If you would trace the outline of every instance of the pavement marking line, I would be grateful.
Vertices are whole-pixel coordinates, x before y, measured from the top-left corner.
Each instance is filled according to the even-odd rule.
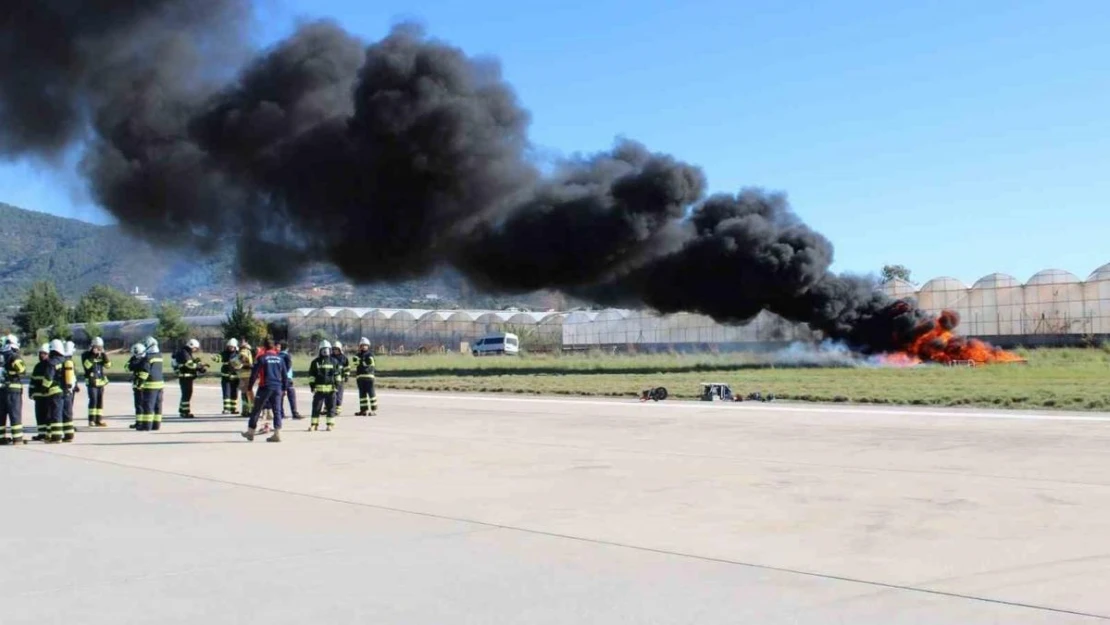
[[[388,512],[469,524],[483,527],[624,549],[713,563],[725,564],[758,570],[782,573],[880,588],[1053,613],[1071,615],[1110,621],[1110,616],[1054,607],[932,589],[788,568],[784,567],[681,552],[630,544],[464,518],[442,514],[412,510],[349,500],[233,481],[100,459],[83,457],[49,450],[32,448],[28,450],[32,453],[82,460],[89,462],[249,489]]]
[[[823,405],[777,405],[760,402],[753,407],[752,402],[710,403],[687,401],[641,403],[637,400],[603,400],[583,398],[530,397],[517,395],[501,396],[490,394],[462,394],[430,391],[421,393],[387,391],[378,393],[379,398],[425,399],[455,401],[470,401],[532,403],[615,407],[626,406],[643,406],[649,409],[717,410],[725,409],[741,411],[750,410],[831,414],[927,417],[1040,421],[1062,421],[1110,423],[1110,415],[1088,415],[1041,413],[1007,412],[1003,410],[991,411],[955,411],[939,409],[893,409],[853,404],[850,409]],[[345,391],[344,397],[357,397],[357,391]],[[211,391],[219,390],[217,386],[205,385]]]

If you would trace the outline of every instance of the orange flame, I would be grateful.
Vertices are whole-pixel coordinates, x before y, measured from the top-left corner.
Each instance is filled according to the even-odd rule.
[[[955,311],[945,310],[933,321],[922,324],[914,334],[916,338],[902,351],[882,356],[879,361],[888,366],[907,366],[924,362],[932,362],[946,364],[967,364],[972,366],[984,364],[1026,362],[1020,356],[977,339],[970,339],[954,335],[953,330],[959,325],[959,316]]]

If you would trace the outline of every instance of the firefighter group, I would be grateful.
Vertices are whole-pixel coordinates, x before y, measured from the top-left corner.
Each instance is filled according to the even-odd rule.
[[[74,409],[75,397],[83,391],[79,376],[83,378],[89,428],[105,428],[104,398],[109,382],[108,373],[112,365],[100,337],[93,338],[90,348],[80,355],[80,376],[74,360],[75,343],[56,339],[42,345],[32,368],[23,360],[19,338],[11,334],[0,338],[0,445],[25,445],[29,440],[52,444],[75,441]],[[223,399],[222,415],[237,415],[248,418],[247,429],[240,435],[252,442],[258,433],[272,433],[265,441],[280,442],[286,400],[293,420],[304,419],[298,410],[293,364],[287,343],[264,339],[256,351],[247,341],[232,338],[211,361],[218,365]],[[308,369],[308,387],[311,394],[310,431],[318,431],[323,416],[325,431],[333,431],[342,409],[344,389],[353,374],[360,399],[356,416],[374,416],[378,408],[375,386],[375,362],[369,339],[362,337],[352,359],[347,356],[340,341],[322,341]],[[158,431],[162,426],[165,360],[153,336],[132,346],[126,368],[132,390],[135,420],[129,427],[137,431]],[[173,354],[169,364],[181,388],[178,416],[183,419],[196,418],[191,407],[195,382],[209,371],[209,364],[202,361],[200,342],[193,338]],[[23,389],[34,403],[35,435],[27,437],[23,416]]]

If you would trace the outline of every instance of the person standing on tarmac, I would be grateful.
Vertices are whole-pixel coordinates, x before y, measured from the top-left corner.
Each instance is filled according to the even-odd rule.
[[[336,362],[332,354],[331,346],[328,341],[322,341],[319,345],[319,355],[311,362],[308,373],[309,377],[309,386],[313,396],[309,431],[318,431],[319,421],[321,410],[326,410],[326,431],[332,431],[335,426],[335,386],[337,374]]]
[[[155,431],[160,430],[162,418],[162,395],[164,388],[163,358],[161,354],[156,340],[152,336],[144,340],[145,356],[139,366],[138,376],[142,384],[142,410],[140,417],[139,425],[136,429],[140,431]]]
[[[289,382],[286,368],[283,360],[276,350],[271,339],[267,338],[263,340],[263,352],[254,365],[248,383],[252,388],[257,381],[259,390],[251,410],[248,425],[248,430],[240,434],[249,441],[253,441],[261,412],[268,407],[273,413],[273,434],[265,441],[270,442],[280,442],[280,433],[282,426],[282,414],[283,408],[282,395]]]
[[[336,395],[335,404],[335,412],[337,416],[342,413],[343,396],[345,383],[349,377],[350,373],[350,363],[348,358],[343,351],[343,346],[341,342],[337,340],[332,347],[332,357],[335,362],[336,370],[335,391]]]
[[[95,337],[92,341],[90,348],[82,354],[82,363],[88,397],[88,427],[108,427],[103,420],[104,391],[108,383],[106,369],[111,367],[111,362],[103,350],[104,345],[102,337]]]
[[[131,375],[131,383],[133,391],[133,397],[135,420],[129,427],[132,429],[138,429],[141,415],[143,414],[142,401],[142,381],[139,377],[139,375],[145,355],[145,348],[142,343],[136,343],[131,348],[131,357],[127,365],[127,370]]]
[[[63,411],[62,415],[63,435],[65,441],[65,435],[69,435],[71,440],[76,431],[74,423],[74,396],[80,389],[77,379],[76,368],[72,358],[75,352],[75,344],[71,341],[67,341],[63,344],[62,355],[63,379]]]
[[[22,402],[23,376],[26,372],[26,367],[20,355],[20,345],[17,337],[9,335],[3,339],[3,345],[0,349],[0,360],[3,364],[2,375],[3,379],[0,383],[0,445],[19,445],[28,443],[24,437],[22,421]]]
[[[251,346],[248,341],[244,338],[239,344],[237,376],[238,374],[238,387],[241,395],[242,403],[242,409],[241,416],[247,416],[251,413],[253,408],[254,394],[253,389],[249,383],[254,367],[254,357]]]
[[[292,356],[288,351],[288,345],[287,341],[282,341],[278,343],[279,353],[287,369],[288,381],[287,389],[285,392],[288,398],[290,409],[292,419],[297,420],[303,419],[297,409]]]
[[[41,346],[39,352],[39,361],[32,371],[29,393],[30,397],[35,400],[36,407],[37,435],[33,438],[49,444],[60,443],[63,439],[63,430],[61,420],[63,401],[63,369],[61,352],[65,350],[60,341],[55,340]]]
[[[179,417],[184,418],[195,418],[191,410],[191,402],[196,378],[207,371],[207,367],[196,354],[201,351],[200,343],[195,339],[190,339],[185,346],[181,347],[173,357],[173,366],[178,378],[181,394],[179,405]]]
[[[377,399],[375,389],[375,361],[372,353],[369,338],[361,337],[355,359],[355,368],[356,382],[359,394],[360,409],[355,416],[375,416],[377,409]]]
[[[239,352],[237,339],[232,338],[227,341],[224,350],[213,360],[220,364],[221,386],[223,401],[223,409],[221,414],[236,414],[238,410],[239,379],[236,367]]]

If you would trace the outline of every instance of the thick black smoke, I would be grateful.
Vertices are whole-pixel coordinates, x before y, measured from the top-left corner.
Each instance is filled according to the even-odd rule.
[[[914,306],[877,295],[866,281],[831,274],[832,245],[793,215],[783,197],[754,190],[705,198],[707,183],[701,169],[627,140],[605,153],[572,160],[545,177],[529,162],[528,115],[494,63],[477,60],[408,26],[397,28],[381,41],[366,44],[329,21],[304,24],[287,39],[253,57],[230,77],[227,68],[246,40],[249,0],[10,0],[0,12],[0,154],[50,156],[88,138],[82,167],[96,199],[128,229],[150,239],[203,250],[234,244],[245,276],[275,282],[289,280],[307,265],[331,262],[356,282],[392,281],[418,276],[445,264],[455,266],[481,287],[509,292],[553,288],[609,304],[643,305],[662,312],[700,312],[725,322],[743,323],[766,309],[866,351],[887,351],[904,344],[923,316]]]

